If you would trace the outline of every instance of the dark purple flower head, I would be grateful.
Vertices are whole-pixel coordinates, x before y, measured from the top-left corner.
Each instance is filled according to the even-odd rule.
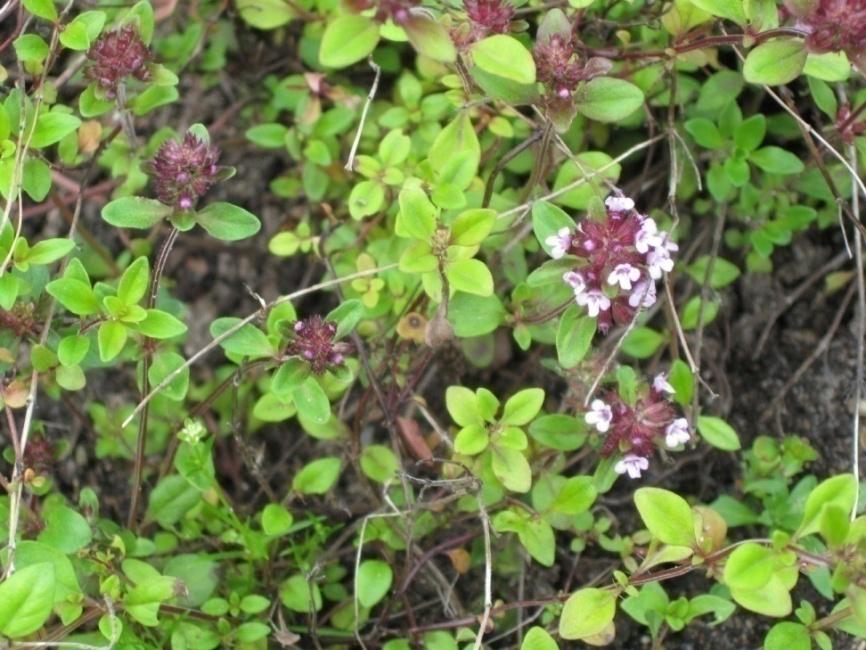
[[[510,24],[515,12],[515,7],[507,0],[464,0],[464,7],[472,26],[472,31],[476,38],[482,38],[487,35],[505,33],[509,30]]]
[[[572,38],[570,33],[553,33],[548,39],[540,40],[533,49],[533,53],[537,70],[537,79],[547,87],[548,91],[553,97],[563,100],[570,100],[572,92],[576,89],[579,82],[586,78],[584,72],[584,66],[576,55]]]
[[[786,7],[798,20],[797,26],[807,31],[806,44],[808,50],[814,53],[845,52],[849,59],[859,64],[866,64],[866,0],[786,0]]]
[[[585,421],[606,436],[600,453],[607,457],[617,454],[624,455],[615,468],[618,473],[627,473],[633,478],[640,477],[640,471],[648,468],[648,459],[659,445],[673,450],[690,439],[688,421],[679,416],[669,398],[674,391],[663,374],[656,376],[651,387],[630,406],[615,392],[611,391],[601,398],[594,399],[585,415]]]
[[[188,131],[182,141],[168,140],[160,147],[151,163],[147,167],[154,179],[158,199],[163,203],[183,211],[191,210],[217,179],[221,168],[217,164],[220,153],[218,149]]]
[[[337,331],[336,323],[323,320],[321,316],[315,315],[306,319],[295,322],[292,328],[294,337],[288,347],[289,354],[298,356],[309,363],[312,371],[316,374],[322,374],[329,368],[342,365],[350,347],[347,343],[333,341]]]
[[[105,91],[106,96],[115,97],[119,85],[125,78],[131,76],[146,82],[150,77],[148,66],[152,58],[150,50],[142,40],[136,28],[130,24],[115,30],[103,32],[87,52],[88,65],[84,75],[94,81]]]
[[[614,322],[621,325],[629,323],[639,308],[652,306],[656,299],[655,281],[674,268],[671,253],[678,249],[665,232],[659,231],[654,220],[636,212],[631,198],[611,196],[606,201],[606,214],[603,220],[585,219],[574,231],[566,226],[545,240],[555,260],[570,254],[579,259],[579,265],[563,275],[563,279],[573,290],[577,304],[586,307],[589,316],[598,319],[598,327],[605,334]]]
[[[39,436],[30,439],[25,449],[24,453],[23,462],[25,467],[35,470],[36,472],[43,473],[49,470],[54,465],[55,459],[55,446],[49,441],[43,437]]]

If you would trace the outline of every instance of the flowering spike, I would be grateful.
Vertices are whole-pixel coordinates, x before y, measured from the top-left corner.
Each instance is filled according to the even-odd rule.
[[[150,74],[147,64],[152,60],[152,54],[141,38],[135,27],[128,25],[118,29],[102,33],[86,54],[89,64],[85,72],[86,77],[96,82],[104,91],[107,96],[112,98],[116,95],[118,87],[125,78],[131,76],[142,81],[150,80]]]
[[[510,24],[515,12],[515,7],[506,0],[464,0],[464,7],[472,26],[474,41],[487,35],[505,33],[509,30]]]
[[[337,324],[331,321],[325,321],[321,316],[315,315],[306,319],[295,322],[293,326],[294,338],[288,347],[288,354],[299,356],[310,363],[311,370],[316,374],[322,374],[331,367],[342,365],[349,348],[348,344],[334,341],[337,330]]]
[[[621,196],[609,196],[605,202],[606,214],[604,221],[584,220],[573,233],[570,228],[563,228],[544,240],[555,260],[571,254],[581,260],[579,268],[563,274],[563,281],[572,286],[577,304],[586,307],[589,316],[598,319],[598,328],[605,333],[614,322],[622,325],[630,322],[639,308],[652,306],[656,300],[655,280],[673,269],[672,253],[679,249],[666,232],[660,231],[654,220],[635,212],[633,199]]]
[[[218,149],[188,132],[184,136],[183,141],[168,140],[160,148],[148,168],[154,178],[157,197],[163,203],[183,211],[191,210],[216,180],[221,169],[217,164],[220,153]]]

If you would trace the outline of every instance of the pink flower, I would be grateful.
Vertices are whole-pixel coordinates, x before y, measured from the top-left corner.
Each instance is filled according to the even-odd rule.
[[[654,379],[652,385],[653,390],[660,394],[666,393],[669,394],[673,394],[676,392],[672,385],[669,382],[665,373],[659,373]]]
[[[577,304],[587,307],[587,312],[590,317],[597,317],[600,312],[608,310],[611,305],[610,299],[599,290],[589,290],[576,295],[576,300]]]
[[[306,319],[295,322],[293,327],[294,337],[287,349],[288,354],[298,356],[309,362],[312,371],[316,374],[322,374],[330,367],[342,365],[349,348],[348,344],[333,341],[338,329],[336,323],[323,320],[318,314]]]
[[[668,448],[673,449],[682,444],[684,444],[690,440],[689,428],[688,421],[684,418],[678,418],[669,424],[665,432],[665,443]]]
[[[585,421],[596,428],[599,432],[604,433],[608,431],[613,415],[611,408],[605,402],[600,399],[596,399],[592,401],[590,410],[585,415]]]
[[[640,228],[635,236],[634,244],[636,249],[639,253],[646,254],[650,249],[661,245],[662,241],[658,234],[658,230],[657,225],[651,217],[645,217],[642,222]]]
[[[665,244],[656,247],[647,254],[647,261],[649,272],[652,278],[656,280],[660,279],[664,273],[670,273],[673,269],[673,260],[670,254],[672,250],[677,250],[677,245],[672,242],[665,242]]]
[[[641,477],[641,472],[648,470],[649,462],[647,458],[633,454],[626,454],[622,459],[615,464],[614,469],[617,474],[627,474],[632,479],[636,479]]]
[[[182,141],[168,140],[160,147],[151,163],[146,167],[154,178],[157,197],[163,204],[175,207],[182,211],[191,210],[217,179],[221,169],[217,164],[220,153],[218,149],[188,131]]]
[[[572,236],[571,229],[567,227],[562,227],[557,233],[546,238],[545,243],[551,249],[550,254],[553,259],[559,259],[566,255],[571,247],[572,243]]]
[[[572,287],[573,291],[576,296],[584,292],[586,288],[586,283],[584,278],[579,272],[569,271],[563,275],[563,280]]]
[[[607,281],[609,285],[619,285],[624,290],[629,291],[632,287],[632,283],[639,279],[641,274],[639,269],[627,263],[623,264],[618,264],[608,276]]]
[[[650,307],[655,304],[657,297],[656,287],[654,282],[650,282],[643,280],[636,284],[632,292],[628,298],[628,302],[631,307],[635,309],[642,306],[646,308]]]

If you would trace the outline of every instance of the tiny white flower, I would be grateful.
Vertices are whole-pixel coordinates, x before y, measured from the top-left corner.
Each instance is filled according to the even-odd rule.
[[[617,212],[624,212],[632,210],[634,207],[634,202],[631,198],[615,196],[611,195],[605,201],[605,205],[610,211]]]
[[[619,474],[627,474],[630,478],[635,479],[640,478],[641,472],[647,470],[649,465],[648,459],[634,454],[626,454],[621,460],[617,462],[614,468],[615,472]]]
[[[660,373],[653,379],[653,389],[658,393],[665,393],[674,394],[675,390],[669,382],[665,373]]]
[[[640,270],[630,264],[618,264],[608,276],[607,282],[612,285],[619,285],[623,290],[630,291],[633,283],[640,279]]]
[[[670,423],[666,429],[665,443],[668,448],[673,449],[682,444],[684,444],[690,440],[688,421],[684,418],[679,418]]]
[[[588,315],[593,318],[598,316],[601,311],[605,311],[609,309],[611,304],[610,299],[598,290],[591,290],[576,295],[576,300],[579,305],[587,307]]]
[[[635,236],[634,243],[635,248],[639,253],[646,254],[650,249],[661,245],[662,240],[659,234],[657,226],[654,220],[650,216],[643,219],[641,226]]]
[[[576,296],[584,292],[586,288],[586,284],[584,278],[580,273],[573,271],[568,271],[562,276],[565,283],[571,286]]]
[[[560,259],[566,254],[571,247],[572,243],[572,235],[571,230],[567,227],[562,227],[557,233],[546,238],[545,243],[551,249],[550,254],[553,259]]]
[[[594,399],[590,405],[590,409],[585,415],[585,421],[596,428],[599,432],[604,433],[608,431],[613,415],[610,406],[600,399]]]
[[[648,308],[655,304],[657,296],[655,283],[647,280],[642,280],[635,285],[633,290],[628,299],[628,302],[631,307],[636,309],[641,306]]]

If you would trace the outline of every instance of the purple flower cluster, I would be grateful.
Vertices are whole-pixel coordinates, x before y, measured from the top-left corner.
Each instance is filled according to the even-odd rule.
[[[515,7],[507,0],[464,0],[464,7],[471,24],[471,28],[469,41],[473,42],[491,34],[500,34],[508,32],[515,13]]]
[[[649,467],[649,458],[658,444],[664,443],[665,448],[674,449],[690,441],[689,422],[679,415],[669,398],[675,392],[663,373],[656,376],[646,395],[639,398],[633,406],[627,405],[617,393],[611,392],[602,399],[594,399],[585,415],[585,421],[596,428],[598,432],[606,435],[601,451],[602,456],[610,456],[617,453],[624,454],[614,467],[618,474],[627,474],[631,478],[639,478],[642,471]]]
[[[87,52],[88,65],[84,75],[98,84],[110,99],[116,95],[120,83],[127,77],[133,77],[142,81],[147,81],[151,78],[148,66],[152,58],[152,54],[141,38],[137,30],[130,24],[119,29],[103,32]]]
[[[191,210],[197,202],[218,179],[221,169],[217,164],[220,153],[218,149],[188,131],[181,141],[168,140],[158,150],[154,158],[146,167],[154,179],[156,193],[160,202],[183,211]]]
[[[311,370],[316,374],[322,374],[329,368],[343,364],[350,347],[347,343],[333,341],[337,331],[337,324],[331,321],[325,321],[320,315],[316,315],[295,322],[292,329],[294,336],[287,350],[288,354],[299,356],[310,364]]]
[[[837,52],[842,51],[854,62],[860,65],[866,64],[866,0],[787,0],[785,4],[787,9],[798,19],[797,26],[807,32],[806,45],[809,51],[815,53]]]
[[[639,308],[652,306],[656,300],[655,281],[674,268],[671,254],[679,248],[664,231],[659,230],[654,220],[635,211],[633,200],[625,197],[610,196],[606,201],[606,219],[599,221],[587,219],[580,223],[575,230],[565,227],[545,240],[555,260],[570,254],[580,260],[579,265],[564,274],[563,280],[572,288],[577,304],[586,307],[588,315],[598,319],[598,329],[606,333],[614,322],[620,325],[629,323]]]

